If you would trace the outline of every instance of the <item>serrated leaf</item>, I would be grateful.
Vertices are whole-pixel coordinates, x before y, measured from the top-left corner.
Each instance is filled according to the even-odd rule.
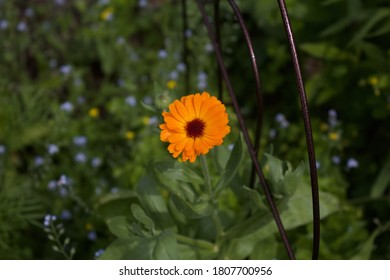
[[[170,197],[171,200],[175,206],[179,211],[180,212],[188,218],[191,219],[198,219],[206,217],[211,215],[214,209],[214,208],[210,200],[207,200],[192,204],[184,199],[180,194],[176,193],[172,193]]]

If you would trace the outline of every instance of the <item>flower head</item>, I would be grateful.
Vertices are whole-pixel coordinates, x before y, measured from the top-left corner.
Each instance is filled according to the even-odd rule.
[[[182,97],[180,101],[176,100],[169,105],[170,112],[162,112],[165,123],[160,125],[161,132],[160,137],[161,141],[169,142],[168,150],[176,159],[181,153],[183,161],[189,160],[194,163],[196,156],[207,153],[210,149],[223,143],[223,139],[230,131],[228,124],[228,117],[225,106],[215,97],[204,91],[202,94],[197,93]]]
[[[90,117],[95,118],[99,117],[100,113],[100,110],[98,108],[94,107],[90,109],[88,113]]]

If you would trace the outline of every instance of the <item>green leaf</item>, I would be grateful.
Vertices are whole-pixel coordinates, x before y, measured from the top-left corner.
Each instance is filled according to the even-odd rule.
[[[378,9],[376,13],[369,18],[369,19],[360,30],[357,31],[352,39],[349,43],[349,45],[352,45],[357,43],[358,42],[363,40],[369,33],[374,27],[377,23],[378,23],[383,19],[387,19],[390,15],[390,10],[388,9]]]
[[[303,51],[314,57],[322,59],[335,60],[347,60],[352,59],[351,54],[340,49],[334,46],[324,42],[319,42],[321,43],[309,43],[301,44],[300,47]]]
[[[269,237],[278,231],[272,217],[271,213],[257,213],[240,224],[233,227],[225,233],[225,238],[230,238],[234,241],[228,251],[232,254],[229,258],[240,259],[247,257],[252,251],[256,243]],[[281,219],[286,230],[292,229],[302,225],[309,224],[312,220],[311,193],[310,186],[306,183],[299,186],[291,198],[286,201],[286,206],[280,207]],[[320,203],[321,219],[326,217],[339,209],[339,203],[336,197],[328,193],[320,192]]]
[[[99,200],[95,206],[99,215],[103,216],[106,220],[114,217],[123,215],[123,213],[127,213],[130,210],[129,207],[132,203],[137,203],[138,201],[135,191],[121,191],[117,193],[112,193],[102,196]]]
[[[271,187],[273,188],[274,195],[282,194],[288,197],[292,195],[295,191],[296,187],[301,183],[303,173],[305,168],[303,162],[293,171],[291,164],[287,162],[285,165],[281,160],[269,154],[265,154],[267,161],[267,165],[269,169],[269,179],[271,183]]]
[[[387,161],[380,172],[374,184],[371,189],[370,197],[373,198],[378,198],[382,196],[390,185],[390,157],[388,157]]]
[[[188,218],[191,219],[198,219],[206,217],[211,215],[213,211],[214,208],[212,202],[209,200],[204,200],[197,203],[192,204],[184,199],[180,194],[176,193],[172,193],[170,197],[171,200],[175,206],[179,211],[180,212]]]
[[[164,200],[158,190],[155,183],[151,178],[145,176],[141,178],[136,187],[136,190],[138,194],[139,200],[146,212],[153,221],[158,229],[169,229],[175,227],[172,218],[171,218]]]
[[[131,206],[131,210],[134,217],[140,222],[149,230],[153,232],[154,230],[154,224],[153,220],[149,217],[139,205],[135,204],[134,204],[132,205]]]
[[[152,257],[154,248],[156,244],[156,238],[122,238],[114,241],[107,247],[105,251],[99,259],[106,260],[149,260],[153,259]]]
[[[157,241],[153,251],[153,259],[162,260],[175,260],[179,259],[179,253],[178,246],[174,233],[171,231],[164,231],[162,234],[157,237]]]
[[[257,242],[253,249],[252,253],[250,255],[250,259],[259,260],[268,260],[276,257],[277,253],[278,243],[274,236],[270,236],[269,238],[264,239]]]
[[[232,151],[230,155],[229,159],[223,172],[219,180],[216,185],[215,190],[216,194],[229,184],[237,172],[239,167],[241,166],[242,161],[244,157],[243,142],[244,141],[242,135],[240,134],[235,143]]]
[[[354,255],[351,259],[354,260],[366,260],[370,259],[371,254],[375,247],[375,246],[374,242],[377,237],[377,236],[386,231],[390,230],[390,222],[389,222],[384,225],[377,228],[371,235],[368,240],[364,242],[358,253]]]
[[[121,216],[116,216],[118,217],[114,217],[108,220],[107,223],[109,229],[116,237],[121,238],[127,238],[129,237],[128,222],[126,218],[127,217]]]
[[[242,189],[246,195],[248,199],[249,200],[253,202],[258,208],[259,209],[264,210],[268,210],[268,207],[267,207],[258,191],[249,188],[245,186],[243,186]]]
[[[186,182],[199,184],[203,184],[205,180],[190,168],[189,167],[185,165],[187,164],[175,162],[174,166],[173,168],[169,168],[162,172],[163,175],[174,180],[176,180]]]

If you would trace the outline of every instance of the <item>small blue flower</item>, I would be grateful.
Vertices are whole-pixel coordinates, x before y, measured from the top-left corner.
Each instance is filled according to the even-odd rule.
[[[63,176],[62,174],[57,182],[58,186],[65,186],[70,185],[70,180],[67,176],[63,174]]]
[[[34,162],[35,166],[36,166],[38,167],[43,165],[44,163],[44,158],[40,156],[36,156],[34,160]]]
[[[156,125],[159,121],[158,117],[156,116],[152,116],[149,120],[148,124],[151,125]]]
[[[59,149],[57,145],[53,144],[49,144],[48,147],[48,153],[51,155],[57,154],[59,151]]]
[[[321,163],[318,161],[316,161],[316,167],[318,170],[321,166]]]
[[[144,8],[147,7],[148,3],[148,1],[146,0],[140,0],[138,1],[138,5],[140,8]]]
[[[284,114],[280,113],[276,114],[275,118],[276,122],[280,123],[281,122],[285,120],[285,118]]]
[[[60,215],[61,219],[66,220],[70,220],[72,217],[72,215],[70,211],[66,209],[62,211]]]
[[[100,257],[104,252],[106,250],[102,249],[100,249],[96,251],[94,255],[96,259],[97,258]]]
[[[48,227],[52,222],[56,221],[57,217],[54,215],[46,214],[48,215],[45,215],[43,224],[44,224],[45,227]]]
[[[185,31],[185,35],[187,38],[192,37],[193,33],[192,29],[186,29]]]
[[[6,150],[6,147],[4,145],[0,145],[0,155],[5,154]]]
[[[68,112],[72,112],[73,110],[73,104],[71,102],[67,101],[68,102],[65,102],[60,106],[61,110]]]
[[[27,30],[27,25],[24,21],[20,21],[22,22],[19,22],[17,26],[17,30],[20,32],[23,32]]]
[[[92,166],[96,168],[97,167],[101,166],[102,162],[102,159],[98,157],[94,157],[91,162]]]
[[[34,14],[34,10],[31,8],[27,8],[24,13],[27,17],[32,17]]]
[[[359,166],[359,162],[355,159],[353,158],[349,158],[347,162],[347,168],[350,169],[357,168]]]
[[[335,155],[331,157],[331,159],[332,163],[336,165],[340,164],[341,160],[341,158],[339,156]]]
[[[160,59],[164,59],[167,58],[168,54],[166,50],[162,49],[158,51],[158,56]]]
[[[96,241],[97,237],[97,233],[94,231],[89,231],[87,235],[89,240],[94,241]]]
[[[77,146],[85,146],[87,143],[87,137],[85,136],[79,135],[81,136],[75,136],[73,139],[73,143]]]
[[[116,187],[112,187],[114,188],[111,188],[110,192],[113,193],[118,193],[119,191],[120,190]]]
[[[178,63],[178,64],[176,68],[179,72],[183,72],[186,71],[186,64],[182,62]]]
[[[153,102],[153,98],[150,96],[146,96],[143,98],[143,102],[148,105],[151,105]]]
[[[131,107],[135,107],[137,103],[137,101],[135,97],[133,96],[127,96],[125,100],[126,104],[130,105]]]
[[[328,120],[329,124],[331,127],[335,127],[338,123],[337,115],[337,111],[333,109],[330,109],[328,112]]]
[[[0,30],[4,30],[8,28],[9,25],[7,20],[0,20]]]
[[[276,114],[275,118],[276,122],[278,122],[281,128],[285,129],[286,128],[289,126],[289,122],[284,115],[285,114],[279,113],[277,114]]]
[[[62,74],[66,75],[70,73],[72,70],[72,66],[68,65],[62,65],[59,70]]]
[[[270,129],[268,135],[270,139],[274,139],[276,137],[277,133],[276,129],[272,129],[274,128]]]
[[[172,80],[177,80],[178,78],[178,72],[176,71],[172,71],[171,73],[170,71],[169,78]]]
[[[74,159],[75,159],[76,162],[81,163],[85,163],[87,161],[87,157],[84,153],[80,152],[76,154]]]
[[[49,190],[54,191],[57,187],[57,182],[54,180],[53,180],[49,182],[47,186]]]
[[[202,71],[200,72],[199,72],[197,77],[198,79],[198,81],[206,81],[208,77],[207,73],[206,73]]]
[[[61,6],[65,4],[65,0],[55,0],[55,4]]]

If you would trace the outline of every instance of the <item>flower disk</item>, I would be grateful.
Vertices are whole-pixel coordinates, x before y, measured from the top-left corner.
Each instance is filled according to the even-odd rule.
[[[228,117],[225,106],[215,97],[204,91],[202,94],[197,93],[182,97],[180,101],[176,100],[169,105],[169,112],[162,112],[165,123],[160,125],[161,132],[160,137],[161,141],[169,142],[168,150],[176,159],[181,153],[183,161],[189,160],[193,163],[198,155],[208,153],[210,149],[223,143],[223,138],[231,131],[228,125]]]

